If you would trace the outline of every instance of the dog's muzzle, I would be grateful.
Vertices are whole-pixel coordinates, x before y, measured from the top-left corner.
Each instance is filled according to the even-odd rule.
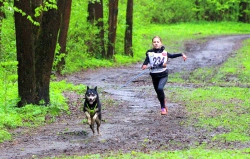
[[[96,98],[96,96],[87,96],[87,99],[90,104],[93,104],[95,102]]]

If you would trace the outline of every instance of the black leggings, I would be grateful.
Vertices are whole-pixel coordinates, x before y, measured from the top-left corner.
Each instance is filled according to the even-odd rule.
[[[166,85],[168,78],[168,76],[164,76],[166,77],[156,78],[152,78],[154,88],[157,94],[158,100],[160,101],[161,107],[161,108],[165,108],[165,104],[164,99],[165,99],[164,86]]]

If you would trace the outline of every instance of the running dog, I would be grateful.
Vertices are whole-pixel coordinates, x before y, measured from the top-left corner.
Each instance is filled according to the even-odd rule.
[[[84,103],[83,112],[84,112],[86,116],[91,129],[93,133],[94,134],[95,134],[94,125],[96,121],[97,127],[97,131],[100,136],[100,132],[99,130],[101,123],[101,103],[99,99],[99,96],[97,90],[97,85],[94,89],[90,89],[88,85],[87,88],[85,95],[85,99]]]

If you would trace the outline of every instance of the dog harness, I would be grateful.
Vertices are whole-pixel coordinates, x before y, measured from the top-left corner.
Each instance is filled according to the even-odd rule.
[[[86,104],[87,106],[87,111],[89,112],[90,116],[94,116],[96,111],[97,103],[96,103],[93,109],[90,108],[88,104]]]

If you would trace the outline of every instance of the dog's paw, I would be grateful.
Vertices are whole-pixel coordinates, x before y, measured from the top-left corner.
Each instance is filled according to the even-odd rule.
[[[102,134],[100,133],[94,133],[93,136],[102,136]]]

